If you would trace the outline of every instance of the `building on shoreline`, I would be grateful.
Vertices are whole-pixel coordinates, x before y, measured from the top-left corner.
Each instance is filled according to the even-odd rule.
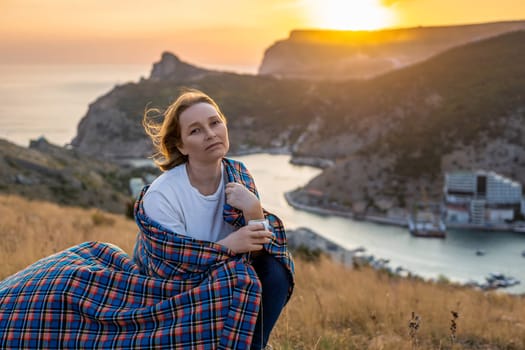
[[[525,201],[522,194],[523,189],[521,184],[494,172],[489,172],[480,170],[473,172],[463,171],[446,173],[444,188],[444,212],[445,220],[450,223],[482,225],[509,223],[523,218],[525,211]]]

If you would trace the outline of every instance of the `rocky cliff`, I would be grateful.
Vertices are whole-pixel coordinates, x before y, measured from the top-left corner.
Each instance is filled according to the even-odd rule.
[[[182,61],[172,54],[164,52],[160,61],[154,64],[149,78],[138,84],[132,83],[116,87],[106,94],[100,97],[90,105],[87,114],[79,123],[76,137],[72,140],[71,145],[80,152],[91,155],[97,155],[107,159],[124,158],[143,158],[152,154],[151,145],[140,125],[140,120],[144,111],[148,104],[155,100],[155,96],[143,98],[138,105],[131,100],[135,97],[130,95],[129,90],[139,85],[169,84],[175,81],[193,81],[201,79],[206,76],[216,74],[215,72],[193,66]],[[164,106],[167,101],[162,101]]]
[[[525,29],[525,21],[439,27],[425,27],[407,28],[372,31],[359,31],[297,30],[291,32],[289,38],[277,42],[266,50],[259,71],[260,75],[271,75],[287,78],[344,80],[369,78],[422,61],[448,49],[508,32]]]
[[[181,92],[181,88],[190,87],[201,89],[216,99],[227,117],[233,153],[239,153],[273,149],[288,150],[312,118],[312,103],[317,100],[315,88],[310,89],[310,83],[290,81],[284,82],[271,77],[262,77],[206,70],[191,65],[181,61],[172,54],[163,53],[161,61],[155,63],[150,77],[137,83],[130,83],[116,87],[90,105],[86,115],[79,124],[77,135],[71,143],[75,150],[90,155],[113,160],[121,158],[144,158],[152,155],[153,151],[151,143],[144,133],[141,121],[146,107],[166,108]]]

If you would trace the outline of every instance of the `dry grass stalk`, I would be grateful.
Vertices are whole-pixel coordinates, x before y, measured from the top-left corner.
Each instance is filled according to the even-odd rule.
[[[420,325],[420,316],[412,312],[411,318],[408,325],[409,329],[409,335],[413,350],[414,349],[416,349],[418,345],[417,333],[419,329]]]
[[[458,319],[459,315],[459,313],[455,311],[452,310],[451,313],[452,316],[450,330],[450,337],[452,345],[454,344],[456,340],[457,324],[456,320]]]

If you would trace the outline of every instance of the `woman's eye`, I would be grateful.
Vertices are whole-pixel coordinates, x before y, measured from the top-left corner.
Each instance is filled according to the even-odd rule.
[[[190,131],[190,134],[195,134],[199,132],[199,129],[197,128],[193,129]]]

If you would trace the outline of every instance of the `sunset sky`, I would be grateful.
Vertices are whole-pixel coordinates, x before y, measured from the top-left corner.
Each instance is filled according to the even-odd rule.
[[[0,63],[150,63],[158,60],[162,51],[171,51],[182,59],[191,63],[211,67],[257,67],[262,59],[265,49],[277,40],[286,38],[291,30],[316,28],[337,29],[369,29],[475,23],[525,19],[525,2],[521,0],[286,0],[53,0],[0,0]]]

